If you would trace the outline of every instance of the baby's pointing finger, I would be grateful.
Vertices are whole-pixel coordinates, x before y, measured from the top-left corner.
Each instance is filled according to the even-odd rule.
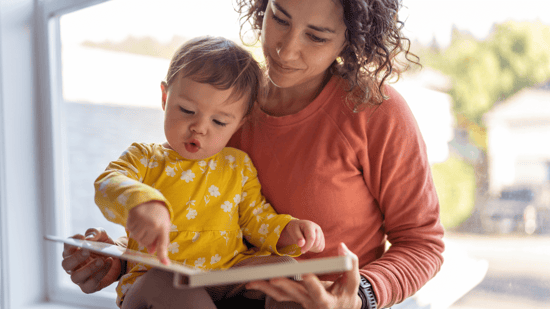
[[[157,254],[159,259],[163,264],[167,265],[171,264],[168,258],[168,252],[169,236],[168,231],[165,232],[160,234],[158,240],[157,238],[157,243],[158,247],[157,250]]]

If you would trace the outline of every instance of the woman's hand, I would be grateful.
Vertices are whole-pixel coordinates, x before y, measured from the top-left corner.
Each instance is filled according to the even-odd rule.
[[[314,308],[340,308],[361,309],[362,302],[358,295],[358,289],[360,282],[360,277],[358,265],[358,258],[342,242],[338,250],[340,255],[351,255],[353,266],[351,270],[343,273],[336,281],[331,284],[320,281],[317,276],[312,274],[302,275],[303,281],[296,281],[286,278],[278,278],[267,281],[257,281],[248,283],[245,288],[250,289],[259,290],[279,301],[292,301],[301,304],[305,309]]]
[[[84,293],[93,293],[100,290],[116,281],[121,271],[121,260],[93,253],[87,250],[64,244],[62,267],[70,276],[72,281],[79,286]],[[94,241],[115,244],[103,228],[91,228],[86,231],[85,236],[78,234],[71,237],[77,239]]]

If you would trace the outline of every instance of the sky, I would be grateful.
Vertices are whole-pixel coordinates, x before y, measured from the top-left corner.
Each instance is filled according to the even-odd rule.
[[[61,20],[62,37],[63,43],[78,43],[85,40],[98,41],[119,41],[130,35],[139,37],[152,36],[161,41],[168,41],[175,35],[186,37],[192,37],[202,35],[219,35],[229,38],[238,38],[239,29],[238,15],[233,9],[231,0],[112,0],[105,3],[65,15]],[[441,47],[449,44],[453,24],[459,29],[468,31],[478,38],[482,39],[489,34],[493,24],[509,20],[530,21],[539,20],[550,25],[550,1],[544,0],[403,0],[404,7],[400,13],[400,18],[405,20],[405,34],[412,39],[426,44],[435,39]]]

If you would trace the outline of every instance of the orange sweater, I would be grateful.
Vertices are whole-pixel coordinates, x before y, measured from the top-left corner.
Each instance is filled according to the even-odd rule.
[[[379,307],[391,306],[412,295],[438,272],[443,261],[442,254],[444,247],[442,239],[444,231],[439,219],[439,205],[427,157],[425,144],[412,114],[404,99],[391,87],[386,88],[390,98],[378,107],[372,107],[354,114],[344,103],[345,92],[340,79],[333,77],[317,98],[299,113],[282,117],[272,117],[257,109],[253,117],[232,139],[229,145],[243,150],[248,153],[257,168],[264,195],[278,212],[313,221],[322,227],[326,240],[326,248],[321,254],[307,253],[297,259],[337,256],[337,245],[343,241],[359,258],[360,272],[372,283]],[[325,280],[335,280],[334,276],[321,276]],[[392,246],[385,252],[386,239]]]

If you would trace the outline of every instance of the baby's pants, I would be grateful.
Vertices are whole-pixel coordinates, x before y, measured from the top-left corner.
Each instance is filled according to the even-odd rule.
[[[277,302],[272,298],[258,291],[248,290],[245,287],[245,283],[202,288],[178,289],[173,286],[173,273],[164,271],[157,269],[152,269],[136,280],[126,295],[122,305],[122,309],[164,309],[175,308],[179,309],[196,308],[215,309],[217,305],[213,302],[234,297],[243,297],[255,299],[263,299],[265,296],[265,308],[272,308],[276,309],[281,308],[302,308],[299,304],[292,302]],[[297,262],[293,258],[284,256],[266,256],[249,258],[234,265],[233,268],[238,267],[264,264],[285,263],[293,263]]]

